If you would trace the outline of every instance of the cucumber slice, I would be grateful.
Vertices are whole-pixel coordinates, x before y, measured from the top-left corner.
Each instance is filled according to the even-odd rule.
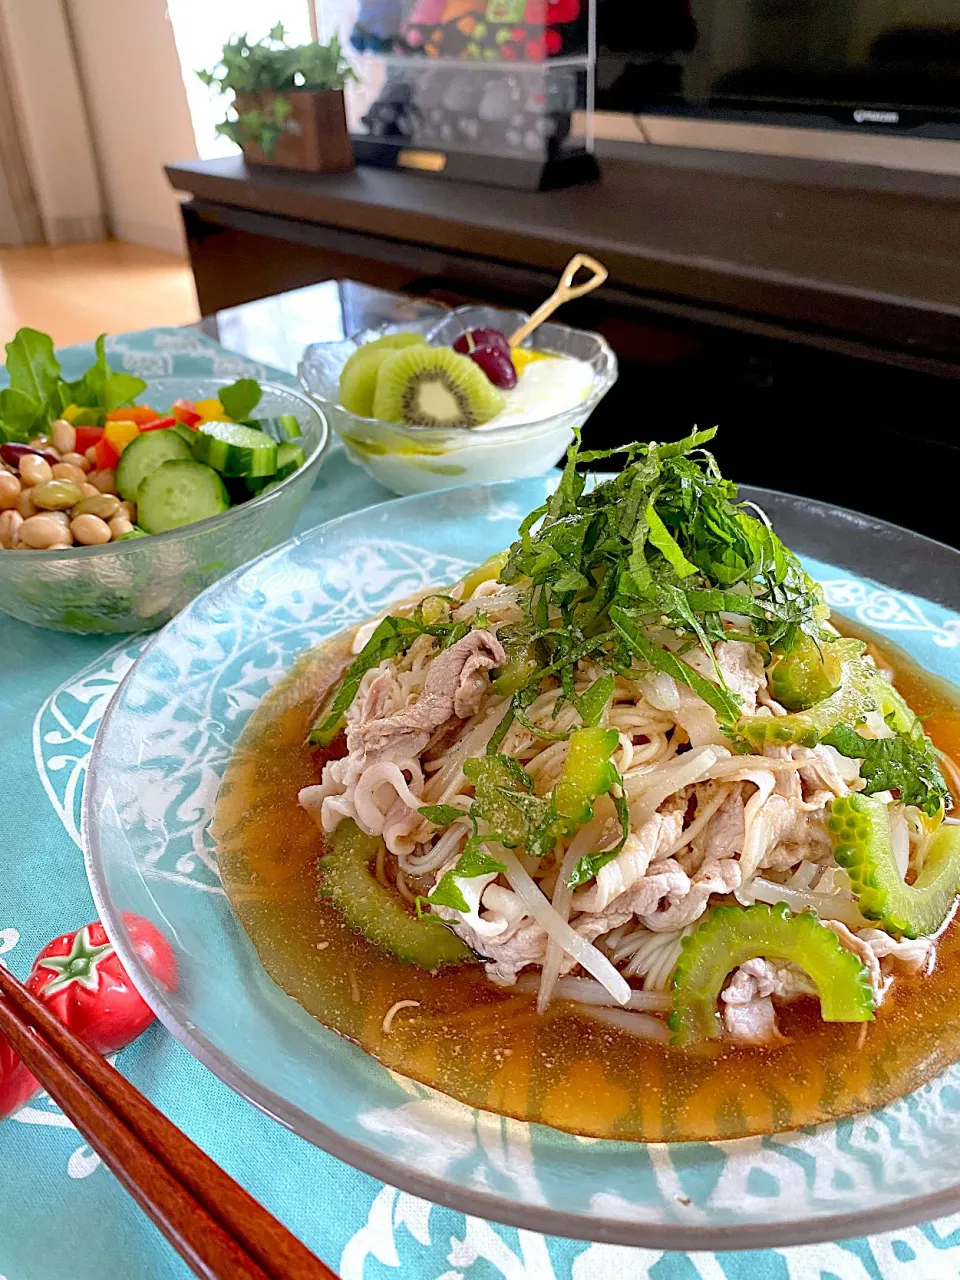
[[[347,925],[401,961],[431,970],[446,964],[457,964],[474,958],[467,946],[434,915],[418,919],[407,907],[398,893],[379,882],[372,868],[380,841],[361,832],[353,821],[343,820],[329,838],[331,852],[318,860],[322,876],[321,893],[339,908]]]
[[[282,414],[278,420],[287,440],[289,441],[298,439],[302,436],[302,431],[299,423],[296,417],[291,414]]]
[[[175,429],[160,429],[139,434],[124,449],[116,468],[116,482],[118,494],[125,500],[134,501],[140,486],[145,478],[165,462],[173,460],[189,460],[192,456],[192,450]]]
[[[184,423],[178,422],[170,429],[183,438],[190,445],[192,457],[192,446],[196,435],[196,431]]]
[[[288,442],[279,445],[277,452],[277,467],[275,479],[280,480],[284,479],[300,468],[306,461],[304,450],[297,444]]]
[[[143,481],[137,493],[138,524],[148,533],[156,534],[202,520],[228,509],[230,505],[229,498],[221,477],[210,467],[192,460],[165,461]]]
[[[196,461],[207,464],[226,476],[250,476],[254,477],[273,476],[277,466],[277,443],[263,432],[242,424],[212,421],[203,423],[195,433],[193,444],[193,456]]]
[[[300,438],[303,434],[300,425],[296,417],[290,413],[273,417],[266,417],[245,421],[244,425],[258,428],[267,434],[279,444]]]
[[[263,477],[246,477],[244,482],[248,494],[257,494],[285,479],[305,463],[306,459],[303,449],[294,443],[287,442],[279,444],[277,454],[277,471],[273,476]]]

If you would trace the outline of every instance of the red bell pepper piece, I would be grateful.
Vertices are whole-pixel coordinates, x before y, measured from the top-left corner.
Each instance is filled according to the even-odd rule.
[[[173,416],[166,416],[154,420],[148,423],[141,425],[140,429],[141,433],[162,429],[170,428],[176,425],[177,419]]]
[[[103,436],[94,444],[98,470],[115,468],[120,459],[120,454],[109,439]]]
[[[181,399],[173,403],[170,409],[177,421],[191,428],[195,428],[202,418],[201,414],[196,411],[193,404],[187,400]]]
[[[99,442],[103,435],[104,428],[97,426],[79,426],[75,427],[76,437],[75,451],[81,454]]]

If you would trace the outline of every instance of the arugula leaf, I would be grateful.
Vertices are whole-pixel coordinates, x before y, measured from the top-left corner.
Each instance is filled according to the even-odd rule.
[[[936,817],[948,794],[948,789],[937,763],[934,747],[922,733],[912,742],[901,736],[877,739],[864,739],[855,730],[840,724],[821,739],[823,743],[833,747],[844,757],[862,759],[860,774],[866,780],[865,795],[887,790],[898,791],[901,803],[917,806],[931,817]]]
[[[59,393],[64,405],[72,403],[81,407],[98,408],[105,412],[130,404],[145,390],[147,385],[144,380],[131,374],[112,370],[106,359],[105,344],[106,334],[100,334],[95,343],[95,361],[81,378],[71,383],[60,383]]]
[[[39,416],[37,403],[26,393],[16,388],[9,387],[0,392],[0,437],[11,442],[27,443],[35,434]]]
[[[21,328],[10,343],[6,344],[6,366],[10,381],[10,387],[28,397],[37,405],[38,411],[56,393],[60,374],[60,364],[55,354],[52,338],[48,335],[30,328]]]
[[[26,442],[45,427],[61,412],[64,403],[60,394],[60,366],[54,351],[52,339],[47,335],[31,328],[21,328],[10,343],[6,344],[6,365],[11,385],[0,393],[0,437],[17,442]]]
[[[218,398],[228,416],[236,421],[242,421],[248,418],[261,399],[262,389],[256,380],[249,378],[242,378],[218,391]]]
[[[465,816],[464,811],[456,806],[442,804],[422,806],[418,809],[419,813],[435,826],[445,827]]]

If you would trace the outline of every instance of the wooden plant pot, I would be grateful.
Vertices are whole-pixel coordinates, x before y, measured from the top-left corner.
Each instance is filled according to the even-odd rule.
[[[354,167],[354,153],[347,129],[343,90],[318,91],[302,90],[278,95],[271,91],[254,94],[237,93],[235,106],[240,114],[253,109],[265,109],[278,96],[285,97],[291,108],[284,132],[277,141],[272,154],[268,155],[257,143],[249,142],[243,145],[243,154],[249,164],[274,166],[310,172],[343,171]]]

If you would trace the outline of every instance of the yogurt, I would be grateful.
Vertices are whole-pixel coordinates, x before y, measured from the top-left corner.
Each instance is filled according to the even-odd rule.
[[[474,430],[539,421],[569,410],[587,398],[594,389],[595,375],[591,363],[573,357],[561,356],[549,356],[544,359],[532,361],[524,369],[513,388],[501,390],[506,405],[503,411]]]

